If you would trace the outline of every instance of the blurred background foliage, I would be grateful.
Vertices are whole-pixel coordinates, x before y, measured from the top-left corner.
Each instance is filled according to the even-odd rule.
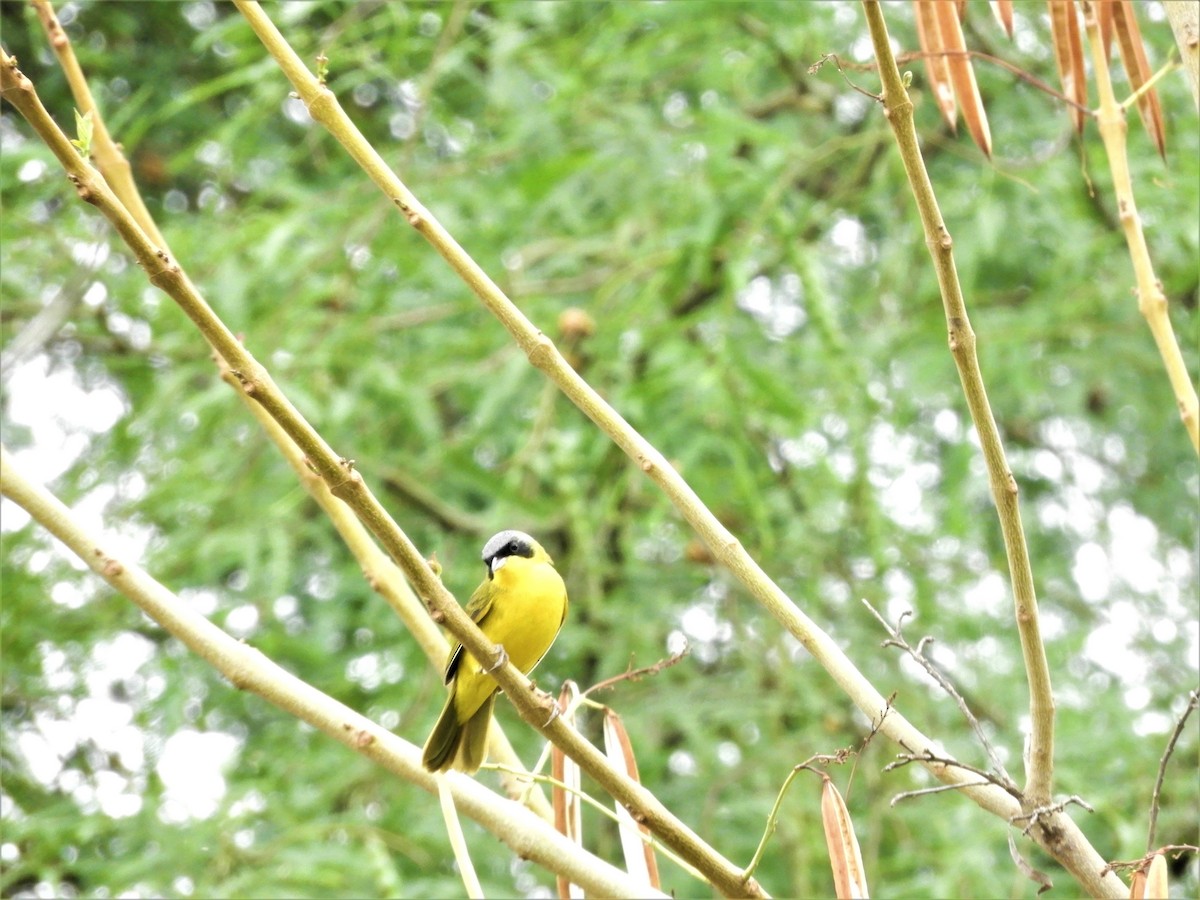
[[[941,304],[899,160],[880,110],[819,57],[867,60],[867,34],[857,3],[291,3],[267,8],[303,58],[330,57],[329,85],[385,159],[598,389],[675,464],[770,573],[917,725],[968,761],[985,765],[951,703],[882,640],[863,598],[894,620],[903,609],[989,729],[1018,779],[1027,700],[999,530],[946,340]],[[410,536],[445,565],[445,582],[464,601],[482,573],[477,551],[492,531],[520,526],[544,541],[570,585],[571,619],[537,676],[542,687],[597,681],[691,643],[684,663],[602,695],[627,721],[647,785],[730,859],[749,861],[779,786],[794,763],[862,740],[865,724],[811,659],[707,555],[659,492],[533,369],[499,326],[308,115],[231,5],[195,3],[68,3],[59,10],[113,133],[124,144],[152,211],[193,281],[339,453],[352,458]],[[986,63],[976,66],[996,137],[995,164],[941,127],[918,63],[914,93],[928,166],[952,235],[991,399],[1018,480],[1058,702],[1057,787],[1095,805],[1082,826],[1106,857],[1141,856],[1151,787],[1169,729],[1197,675],[1197,468],[1151,337],[1138,313],[1104,157],[1094,129],[1077,142],[1058,102]],[[23,462],[198,609],[311,683],[420,744],[440,705],[440,680],[216,371],[204,343],[174,305],[149,286],[104,220],[74,197],[51,156],[9,106],[2,108],[4,440]],[[3,572],[3,895],[8,896],[443,896],[461,894],[435,801],[219,678],[5,505]],[[945,794],[888,807],[894,793],[929,783],[917,772],[881,773],[896,749],[877,739],[859,761],[849,796],[875,892],[893,896],[1029,896],[1008,856],[1004,826],[971,804]],[[1160,82],[1170,142],[1165,165],[1137,124],[1129,129],[1136,189],[1175,326],[1194,374],[1197,342],[1197,120],[1182,72]],[[790,793],[758,877],[777,896],[830,893],[815,780]],[[1055,83],[1044,5],[1018,5],[1015,44],[973,3],[967,41]],[[70,127],[73,103],[30,9],[3,4],[3,38],[60,124]],[[1167,777],[1158,843],[1195,842],[1197,739],[1190,726]],[[544,895],[554,883],[472,825],[467,834],[490,895]],[[1138,7],[1154,65],[1174,47],[1157,3]],[[615,830],[586,812],[589,847],[617,861]],[[889,26],[902,49],[916,47],[908,5],[888,4]],[[528,761],[540,748],[503,703],[498,715]],[[684,897],[707,892],[667,863],[664,885]],[[62,320],[32,347],[20,340],[38,314]],[[1032,860],[1073,896],[1071,880],[1026,842]],[[872,72],[848,68],[847,79],[877,91]]]

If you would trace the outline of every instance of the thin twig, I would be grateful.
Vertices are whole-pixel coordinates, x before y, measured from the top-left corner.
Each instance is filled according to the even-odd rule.
[[[887,699],[887,703],[877,719],[872,720],[871,728],[867,736],[863,739],[854,755],[854,761],[847,781],[845,794],[849,797],[859,763],[864,752],[875,737],[882,729],[883,724],[887,717],[892,711],[897,692],[893,692]]]
[[[1028,820],[1028,825],[1022,830],[1022,834],[1027,836],[1044,816],[1062,813],[1066,807],[1073,804],[1078,805],[1090,812],[1096,812],[1092,806],[1077,795],[1072,795],[1060,801],[1035,808],[1013,817],[1011,821],[1014,825],[1021,821]]]
[[[690,654],[690,645],[685,645],[680,651],[668,657],[661,659],[650,665],[636,669],[628,669],[622,673],[598,682],[582,692],[582,696],[588,696],[595,692],[612,688],[619,683],[626,681],[636,682],[645,677],[656,675],[662,671],[679,663]]]
[[[481,900],[484,896],[466,841],[447,778],[441,773],[435,773],[435,780],[437,784],[439,803],[457,867],[467,895],[472,900]]]
[[[927,766],[938,766],[951,767],[969,772],[984,779],[989,783],[1002,789],[1018,800],[1022,799],[1019,789],[1011,780],[1006,780],[996,774],[956,760],[951,757],[944,757],[927,752],[919,753],[898,754],[896,759],[883,768],[885,772],[904,767],[912,763],[917,763]]]
[[[944,784],[900,793],[893,796],[889,805],[894,807],[900,802],[907,799],[950,791],[959,790],[970,787],[981,786],[996,783],[991,779],[974,782],[965,782],[950,784]]]
[[[1157,822],[1159,811],[1160,792],[1164,781],[1166,768],[1187,720],[1192,712],[1200,703],[1200,695],[1196,690],[1192,690],[1189,695],[1188,702],[1179,717],[1172,732],[1160,762],[1152,794],[1149,816],[1147,847],[1148,852],[1153,849],[1156,836]]]
[[[945,51],[923,52],[918,51],[902,54],[897,57],[898,65],[929,56],[963,56],[984,60],[1002,68],[1039,90],[1094,118],[1095,112],[1088,107],[1081,104],[1017,66],[1001,58],[979,51],[949,50]]]
[[[1105,873],[1119,869],[1134,870],[1139,870],[1147,868],[1154,857],[1163,854],[1174,853],[1177,859],[1185,853],[1200,853],[1200,846],[1187,844],[1170,844],[1152,850],[1139,859],[1120,861],[1110,861],[1105,868]]]
[[[770,837],[776,829],[778,813],[785,793],[798,773],[805,770],[814,772],[826,779],[830,776],[825,772],[816,768],[814,764],[831,765],[842,765],[853,759],[853,763],[847,785],[847,790],[852,782],[861,754],[880,731],[883,722],[892,708],[893,694],[877,719],[873,720],[871,729],[867,735],[860,743],[857,749],[841,748],[832,754],[818,754],[810,757],[802,763],[795,766],[785,780],[777,796],[758,846],[745,871],[748,876],[755,872]]]
[[[828,61],[832,61],[839,72],[849,87],[877,102],[882,102],[882,96],[867,90],[853,83],[845,73],[842,61],[838,55],[833,53],[828,53],[822,55],[816,62],[809,66],[808,73],[815,74]]]
[[[897,65],[905,65],[914,61],[932,57],[965,57],[982,60],[1000,67],[1039,90],[1090,116],[1095,116],[1095,112],[1088,107],[1080,104],[1071,98],[1012,63],[1000,58],[980,51],[966,50],[943,50],[939,51],[912,51],[896,55]],[[825,61],[832,59],[838,64],[839,72],[844,68],[853,71],[875,71],[879,67],[877,62],[856,63],[843,61],[835,54],[825,54],[809,68],[810,74],[818,70]],[[863,93],[870,93],[860,88],[855,88]]]
[[[907,652],[955,702],[984,750],[993,767],[1001,778],[1000,783],[1008,790],[1014,790],[1016,785],[1001,761],[998,753],[964,699],[949,680],[924,654],[924,647],[934,639],[929,636],[922,637],[917,646],[913,648],[902,635],[903,621],[913,613],[907,610],[901,614],[895,626],[891,626],[865,597],[862,602],[891,636],[882,646],[894,646]]]
[[[1120,103],[1121,110],[1126,111],[1133,106],[1145,95],[1151,91],[1162,78],[1181,67],[1181,63],[1175,58],[1172,51],[1171,57],[1160,69],[1125,100]]]
[[[794,766],[785,779],[777,795],[766,823],[762,837],[752,857],[745,870],[745,877],[750,878],[761,860],[769,839],[776,829],[779,812],[785,795],[797,775],[802,771],[814,772],[824,778],[827,774],[814,767],[814,763],[835,764],[844,764],[848,758],[854,755],[854,751],[848,748],[843,748],[832,754],[818,754],[810,757],[802,763]]]

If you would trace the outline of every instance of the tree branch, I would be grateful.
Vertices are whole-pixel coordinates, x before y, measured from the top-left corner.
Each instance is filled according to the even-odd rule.
[[[863,0],[884,86],[884,112],[892,127],[916,202],[939,284],[949,332],[949,344],[986,463],[993,500],[998,511],[1013,587],[1016,617],[1030,690],[1031,729],[1026,794],[1028,802],[1042,805],[1050,800],[1053,778],[1054,705],[1049,670],[1040,633],[1036,596],[1017,497],[1018,487],[1006,459],[998,428],[991,410],[976,353],[976,336],[970,323],[953,256],[951,234],[943,221],[916,137],[912,106],[890,47],[886,26],[878,2]]]
[[[82,200],[97,206],[133,251],[152,283],[170,296],[184,311],[225,362],[245,393],[263,407],[298,447],[313,470],[326,482],[332,494],[347,503],[386,549],[430,607],[435,621],[443,623],[474,657],[481,660],[498,659],[501,649],[486,638],[441,582],[406,534],[396,525],[354,468],[353,462],[337,455],[283,394],[268,373],[215,314],[178,265],[150,241],[101,176],[78,153],[41,104],[31,84],[5,50],[0,50],[0,94],[17,108],[60,161]],[[523,719],[548,739],[557,744],[659,838],[707,876],[717,890],[727,895],[763,896],[761,887],[697,836],[644,787],[616,771],[601,752],[562,722],[547,716],[554,704],[510,663],[492,674]],[[539,334],[536,347],[550,342]],[[333,97],[313,79],[313,86]],[[407,212],[421,218],[410,206]]]
[[[752,558],[728,529],[718,520],[664,456],[608,404],[566,361],[551,340],[534,326],[382,160],[338,104],[333,94],[312,74],[257,4],[244,0],[234,2],[288,78],[315,121],[325,127],[413,227],[440,254],[510,334],[529,359],[661,489],[718,560],[746,587],[750,594],[806,648],[874,725],[887,700],[858,670],[832,638],[806,616]],[[905,747],[922,749],[931,746],[931,741],[893,708],[882,725],[882,734]],[[1007,820],[1016,811],[1014,801],[1005,792],[986,787],[970,787],[964,791],[983,807]],[[963,777],[953,769],[942,769],[940,776],[954,783]],[[447,621],[448,628],[459,638],[458,624]]]
[[[1179,414],[1195,450],[1200,454],[1200,404],[1167,312],[1167,299],[1161,283],[1157,278],[1135,200],[1126,144],[1127,126],[1124,109],[1116,100],[1109,71],[1107,51],[1101,38],[1094,2],[1084,0],[1083,5],[1085,23],[1099,98],[1098,125],[1108,161],[1121,224],[1134,270],[1139,311],[1146,320],[1161,356],[1176,400]]]
[[[999,515],[1013,589],[1016,621],[1029,685],[1031,728],[1023,806],[1028,809],[1050,804],[1053,779],[1054,704],[1049,669],[1041,636],[1036,596],[1018,502],[1016,481],[1008,466],[996,422],[991,411],[976,354],[976,336],[970,324],[952,250],[954,244],[941,214],[918,144],[912,106],[898,69],[879,0],[862,0],[883,83],[884,113],[891,124],[919,213],[940,288],[949,334],[949,344],[988,470],[991,493]],[[1091,894],[1117,896],[1127,891],[1118,879],[1099,876],[1104,861],[1078,831],[1069,836],[1059,830],[1071,819],[1060,813],[1053,815],[1052,827],[1035,829],[1034,836]]]
[[[119,146],[111,137],[96,105],[86,78],[76,57],[71,43],[56,16],[50,0],[30,0],[48,39],[50,46],[63,70],[80,113],[85,114],[91,112],[94,125],[92,144],[92,157],[106,177],[114,192],[158,248],[168,252],[169,247],[145,205],[133,179],[130,164]]]
[[[408,628],[437,672],[444,667],[449,645],[395,564],[380,550],[348,508],[331,494],[326,483],[312,472],[299,448],[260,404],[252,401],[219,353],[213,352],[223,380],[229,384],[292,468],[306,490],[330,518],[336,530],[360,564],[367,583],[386,600]],[[76,58],[69,38],[59,23],[49,0],[31,0],[79,107],[91,114],[93,125],[93,158],[102,176],[140,226],[162,250],[170,250],[143,201],[120,146],[111,137],[99,107],[95,104],[85,75]],[[505,773],[501,779],[511,798],[522,797],[529,807],[548,822],[553,822],[553,812],[542,791],[531,791]],[[492,732],[493,754],[513,770],[523,766],[498,722]],[[9,349],[0,372],[9,371]],[[39,320],[58,303],[46,308],[34,321]],[[454,523],[463,526],[471,524],[464,518]]]

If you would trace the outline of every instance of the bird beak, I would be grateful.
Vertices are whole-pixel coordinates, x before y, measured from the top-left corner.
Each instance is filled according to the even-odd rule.
[[[509,557],[499,557],[493,559],[489,567],[490,575],[494,576],[498,570],[504,566],[508,561]]]

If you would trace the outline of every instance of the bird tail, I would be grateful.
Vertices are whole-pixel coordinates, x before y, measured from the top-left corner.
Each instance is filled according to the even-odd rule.
[[[436,772],[449,769],[453,763],[462,736],[462,725],[458,722],[456,710],[454,706],[455,694],[451,692],[436,723],[425,744],[423,751],[423,765],[430,771]]]
[[[496,696],[492,694],[479,709],[462,727],[458,754],[455,766],[466,773],[476,773],[487,757],[488,741]]]
[[[423,764],[427,770],[435,772],[455,768],[468,773],[476,773],[486,758],[488,738],[495,699],[494,694],[465,722],[459,722],[455,701],[455,695],[452,691],[423,749]]]

